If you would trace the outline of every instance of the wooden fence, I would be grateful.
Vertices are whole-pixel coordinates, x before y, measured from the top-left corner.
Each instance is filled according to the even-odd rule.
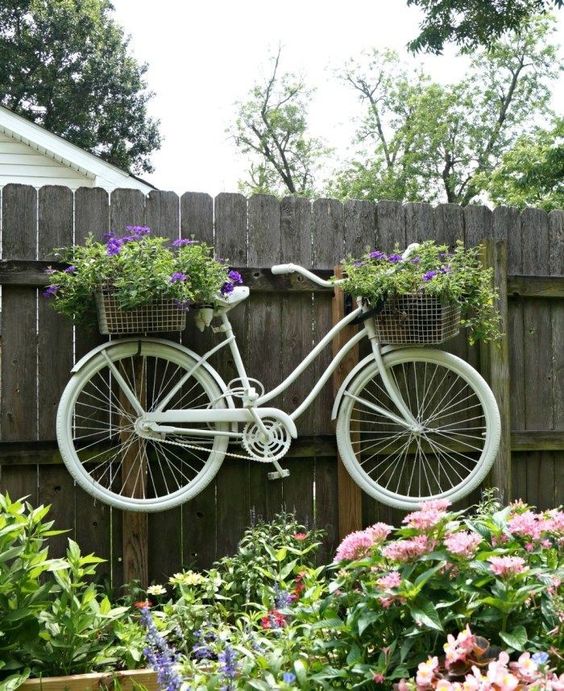
[[[242,532],[254,516],[268,518],[282,509],[295,510],[301,521],[327,529],[324,557],[333,553],[340,529],[381,520],[398,523],[403,515],[353,490],[338,472],[333,428],[330,420],[331,386],[327,386],[313,406],[299,421],[300,438],[282,464],[292,472],[284,481],[268,481],[266,465],[227,458],[214,482],[195,499],[178,508],[159,514],[132,516],[95,502],[73,483],[56,450],[54,422],[58,401],[73,362],[102,339],[93,331],[76,332],[38,295],[45,282],[44,268],[55,259],[51,248],[82,242],[89,232],[99,237],[110,230],[121,231],[126,224],[144,224],[169,237],[192,237],[215,243],[218,254],[242,271],[252,298],[231,313],[248,373],[271,388],[290,372],[332,323],[332,313],[340,311],[330,291],[315,289],[299,277],[273,277],[268,269],[273,263],[292,261],[328,275],[346,252],[361,253],[367,245],[387,250],[429,237],[450,244],[461,238],[468,246],[489,239],[489,261],[495,266],[507,334],[501,348],[469,348],[461,335],[448,348],[467,359],[491,380],[503,412],[504,445],[492,476],[507,498],[518,497],[545,509],[563,502],[564,450],[564,213],[471,206],[352,202],[259,196],[187,194],[117,190],[110,195],[100,189],[40,188],[8,184],[2,191],[2,258],[0,269],[2,291],[0,451],[0,489],[17,498],[27,494],[34,503],[49,503],[56,526],[71,532],[53,539],[52,553],[62,553],[68,534],[78,541],[85,552],[93,551],[108,560],[100,572],[117,587],[144,563],[140,578],[158,582],[184,566],[208,566],[217,558],[233,551]],[[296,407],[332,357],[328,351],[278,401],[288,411]],[[212,343],[212,333],[198,334],[190,324],[181,339],[198,351]],[[216,363],[226,381],[235,376],[233,363],[225,356]]]

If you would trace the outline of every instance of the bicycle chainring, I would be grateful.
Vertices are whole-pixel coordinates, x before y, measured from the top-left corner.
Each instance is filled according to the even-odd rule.
[[[267,438],[256,422],[249,423],[244,427],[242,440],[242,444],[246,451],[253,460],[261,462],[271,462],[274,460],[278,460],[286,454],[291,444],[291,436],[287,428],[281,420],[269,417],[264,417],[262,422],[268,433]]]

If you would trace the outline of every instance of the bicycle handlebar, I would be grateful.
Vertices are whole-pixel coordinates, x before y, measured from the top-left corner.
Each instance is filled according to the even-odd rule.
[[[290,263],[286,264],[282,264],[271,266],[271,272],[276,275],[299,273],[313,282],[324,287],[332,287],[343,282],[343,279],[328,281],[320,278],[310,271],[301,266]],[[419,246],[419,243],[411,243],[406,249],[402,255],[402,260],[406,260]]]

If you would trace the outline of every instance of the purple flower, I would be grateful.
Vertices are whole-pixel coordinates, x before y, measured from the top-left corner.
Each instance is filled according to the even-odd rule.
[[[189,311],[191,307],[191,305],[189,301],[183,301],[175,299],[174,298],[173,302],[178,309],[185,311]]]
[[[182,684],[182,680],[175,667],[177,660],[177,653],[168,644],[164,638],[157,629],[148,608],[144,607],[140,609],[141,621],[146,630],[146,637],[147,645],[144,651],[144,654],[149,664],[157,673],[157,677],[158,687],[167,691],[178,691]]]
[[[285,672],[283,675],[283,680],[284,682],[289,684],[293,683],[296,679],[296,675],[294,673],[290,672]]]
[[[195,244],[197,241],[189,239],[183,238],[182,239],[178,239],[173,241],[172,244],[174,247],[181,247],[186,245]]]
[[[63,270],[66,273],[71,274],[76,272],[76,266],[72,265]]]
[[[231,682],[236,677],[238,669],[237,662],[237,657],[235,651],[230,646],[226,646],[224,650],[218,654],[219,668],[223,676],[227,682],[227,686],[223,686],[222,689],[229,690],[233,688]]]
[[[225,296],[233,292],[234,288],[234,284],[230,282],[225,282],[222,286],[220,290],[221,294]]]
[[[534,662],[538,665],[543,665],[547,663],[549,659],[549,655],[545,652],[535,652],[531,657],[532,661]]]
[[[385,259],[386,257],[385,253],[381,251],[374,251],[369,253],[369,258],[378,260]]]
[[[44,290],[42,294],[43,296],[48,298],[56,296],[57,293],[60,288],[60,286],[56,284],[54,284],[49,286]]]
[[[200,660],[205,659],[213,659],[214,655],[212,650],[206,645],[193,645],[193,653],[195,658]]]
[[[56,271],[56,270],[50,267],[49,267],[44,270],[44,271],[47,275],[51,275],[57,272]]]
[[[440,268],[440,273],[444,274],[452,272],[451,271],[451,267],[450,265],[446,265]]]
[[[416,256],[409,261],[414,264],[419,264],[420,262],[421,261],[419,256]]]
[[[294,596],[288,592],[280,589],[277,584],[275,586],[275,598],[274,596],[275,607],[278,609],[283,609],[291,605],[294,600]]]
[[[354,262],[353,266],[358,268],[364,265],[364,262],[362,261],[357,261],[355,262]]]
[[[232,283],[242,284],[242,278],[240,273],[234,270],[230,270],[228,274],[228,277]]]
[[[123,242],[124,241],[114,236],[110,237],[106,243],[107,251],[107,256],[114,256],[120,253]]]
[[[181,272],[175,272],[171,275],[170,280],[171,283],[181,282],[185,281],[187,279],[187,275]]]
[[[397,263],[401,261],[402,261],[402,256],[398,254],[389,254],[387,258],[388,262],[393,263]]]
[[[433,270],[431,270],[426,272],[423,276],[423,280],[427,282],[431,280],[437,275],[437,271]]]
[[[131,233],[128,239],[133,240],[139,239],[144,236],[150,234],[151,230],[149,227],[143,226],[137,226],[127,225],[126,230]]]

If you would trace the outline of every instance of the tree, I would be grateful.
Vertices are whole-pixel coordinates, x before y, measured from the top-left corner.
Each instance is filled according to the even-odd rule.
[[[243,154],[249,155],[249,179],[240,183],[241,190],[250,193],[294,194],[313,195],[315,174],[320,161],[327,151],[319,140],[308,135],[307,112],[312,92],[306,86],[303,80],[290,73],[279,74],[280,49],[272,62],[272,72],[264,83],[257,84],[252,88],[246,101],[238,104],[238,117],[230,132],[237,146]]]
[[[548,211],[559,208],[564,209],[564,118],[559,118],[552,129],[540,129],[532,135],[520,137],[512,148],[503,155],[500,163],[489,176],[484,176],[483,186],[494,203],[519,207],[532,206],[543,208]]]
[[[158,122],[147,116],[147,103],[151,97],[144,78],[148,66],[139,64],[128,53],[128,39],[111,17],[113,8],[109,0],[5,0],[0,6],[0,104],[43,126],[48,130],[122,168],[134,172],[152,171],[148,156],[160,145]]]
[[[467,205],[483,192],[483,176],[495,169],[504,153],[510,150],[518,137],[533,130],[537,119],[548,116],[550,93],[548,86],[557,73],[556,49],[547,42],[551,22],[538,19],[526,28],[474,55],[466,78],[458,83],[445,86],[434,83],[420,71],[411,72],[400,66],[396,54],[373,52],[365,66],[352,61],[344,70],[343,79],[354,88],[366,110],[357,141],[362,147],[359,156],[333,181],[332,190],[337,195],[371,199],[388,198],[409,201],[445,201]]]
[[[507,32],[518,30],[536,15],[548,12],[555,7],[562,7],[564,0],[407,0],[408,6],[414,5],[421,8],[425,13],[425,17],[420,26],[420,33],[409,45],[410,50],[417,52],[423,50],[437,54],[442,53],[445,42],[455,42],[462,50],[469,50],[480,46],[489,46]]]

